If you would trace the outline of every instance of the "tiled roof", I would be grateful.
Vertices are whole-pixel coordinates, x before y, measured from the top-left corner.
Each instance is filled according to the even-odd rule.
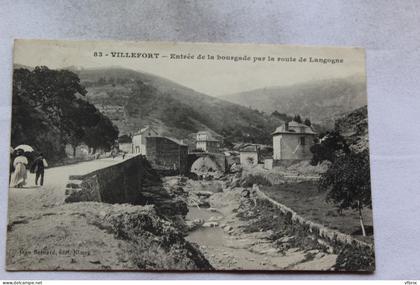
[[[213,136],[210,132],[206,131],[201,131],[197,133],[197,137],[199,135],[205,135],[208,137],[204,140],[198,140],[201,141],[213,141],[218,142],[219,140],[213,137]]]
[[[169,137],[163,137],[165,138],[172,141],[173,142],[179,145],[187,146],[188,145],[182,142],[182,141],[175,138]]]
[[[145,133],[148,129],[149,131],[149,129],[154,131],[154,132],[158,133],[154,128],[150,126],[147,126],[134,133],[134,135],[139,135]]]
[[[182,142],[182,141],[175,138],[163,136],[151,136],[145,139],[152,138],[163,138],[171,141],[179,145],[183,146],[187,146],[188,145]]]
[[[258,152],[258,147],[255,145],[247,145],[249,146],[245,146],[240,149],[240,152]]]
[[[275,132],[272,133],[272,135],[286,133],[294,134],[292,133],[303,134],[316,134],[311,127],[304,124],[293,121],[292,121],[288,123],[288,130],[285,129],[285,125],[282,125],[277,128],[276,128]]]

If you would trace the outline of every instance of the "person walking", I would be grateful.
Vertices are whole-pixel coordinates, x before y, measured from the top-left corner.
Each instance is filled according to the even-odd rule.
[[[39,155],[34,161],[32,165],[32,169],[35,174],[35,185],[38,185],[38,180],[40,180],[40,186],[43,186],[44,180],[44,171],[47,166],[48,168],[48,164],[44,157],[42,153],[39,154]]]
[[[11,177],[10,186],[11,187],[21,188],[26,184],[27,172],[26,167],[28,164],[28,160],[24,155],[24,154],[23,150],[19,149],[16,152],[17,157],[14,159],[13,163],[14,171]]]

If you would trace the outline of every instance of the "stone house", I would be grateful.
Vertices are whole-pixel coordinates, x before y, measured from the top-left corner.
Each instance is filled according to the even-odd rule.
[[[159,136],[151,136],[146,138],[146,157],[149,162],[156,171],[169,175],[180,174],[184,174],[188,173],[188,146],[181,141],[174,138]]]
[[[312,154],[310,148],[314,143],[314,141],[316,134],[312,128],[304,124],[293,121],[287,122],[283,125],[279,127],[272,133],[273,139],[273,157],[274,161],[284,161],[305,160],[309,160],[312,158]]]
[[[146,127],[133,134],[132,141],[133,147],[132,145],[133,153],[136,154],[140,154],[145,155],[147,154],[146,147],[146,138],[152,136],[159,136],[159,134],[157,130],[150,126],[146,126]]]
[[[133,147],[133,143],[131,135],[123,135],[118,138],[118,147],[120,151],[127,153],[132,153],[134,152]]]
[[[88,158],[90,153],[91,153],[91,149],[85,144],[83,143],[79,145],[74,149],[72,145],[68,144],[66,144],[65,148],[65,152],[68,158],[83,159],[84,159]]]
[[[205,131],[202,131],[197,133],[196,138],[196,148],[197,150],[201,150],[205,152],[214,153],[218,152],[220,147],[220,141],[214,138],[209,132]]]
[[[259,151],[258,146],[254,145],[249,145],[240,149],[240,164],[243,166],[250,166],[257,165],[259,161]]]
[[[119,150],[126,153],[133,153],[133,145],[134,144],[125,142],[123,143],[119,143]]]

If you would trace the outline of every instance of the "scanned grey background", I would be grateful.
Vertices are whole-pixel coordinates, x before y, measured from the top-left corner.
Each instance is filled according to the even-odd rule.
[[[420,52],[420,1],[397,0],[353,1],[340,0],[234,1],[223,0],[215,1],[166,1],[162,0],[144,1],[94,1],[46,0],[42,1],[0,0],[0,129],[2,134],[0,138],[0,279],[88,279],[191,278],[292,279],[420,279]],[[260,274],[136,273],[62,272],[29,272],[11,273],[5,272],[5,243],[7,219],[7,197],[12,65],[12,47],[14,38],[149,40],[223,42],[237,42],[348,46],[358,46],[367,48],[368,100],[375,235],[377,266],[377,272],[371,275],[341,274]]]

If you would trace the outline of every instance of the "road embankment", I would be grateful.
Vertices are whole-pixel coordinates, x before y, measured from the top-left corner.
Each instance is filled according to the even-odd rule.
[[[136,206],[125,204],[111,204],[92,202],[81,202],[62,205],[42,210],[27,216],[25,214],[10,218],[8,226],[7,257],[7,270],[212,270],[211,266],[199,251],[184,239],[184,234],[175,227],[172,222],[159,216],[153,206]]]
[[[202,254],[190,243],[184,239],[185,234],[183,217],[188,213],[187,205],[177,194],[168,192],[157,177],[145,170],[146,164],[137,169],[140,160],[126,160],[119,163],[102,163],[99,160],[66,167],[47,169],[47,183],[41,187],[31,187],[19,189],[9,189],[9,217],[7,237],[7,270],[212,270],[213,268]],[[65,182],[68,176],[72,174],[72,170],[77,170],[77,175],[80,179],[82,187],[73,189],[73,198],[87,197],[79,194],[97,190],[99,201],[88,201],[74,199],[69,203],[65,203],[65,199],[69,197],[69,193],[65,193]],[[101,197],[109,197],[105,202]]]

